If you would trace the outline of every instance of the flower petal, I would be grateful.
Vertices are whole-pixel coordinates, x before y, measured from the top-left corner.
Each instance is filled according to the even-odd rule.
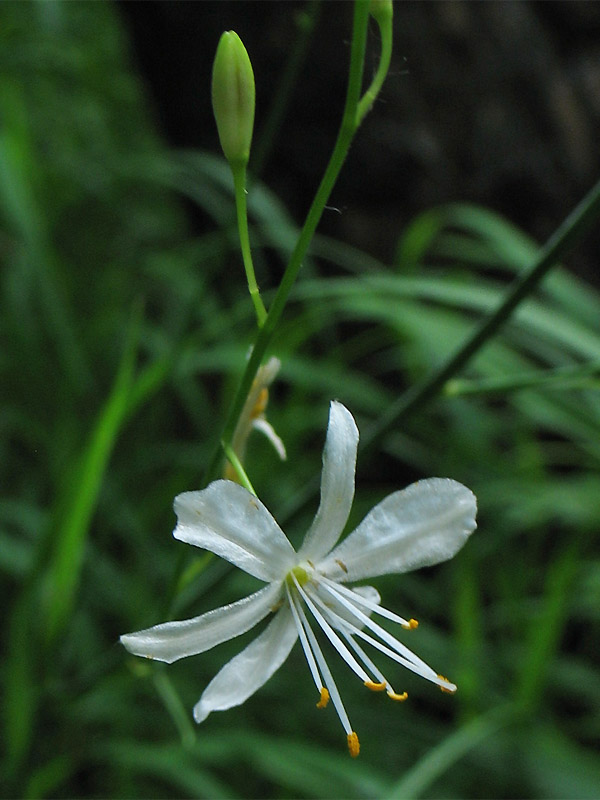
[[[224,710],[240,705],[260,688],[286,660],[298,636],[289,605],[285,605],[276,615],[262,634],[224,666],[208,685],[194,709],[194,717],[197,723],[201,723],[214,710]]]
[[[356,580],[389,573],[402,573],[449,559],[459,550],[476,527],[476,499],[472,492],[461,484],[451,479],[433,478],[416,482],[403,490],[390,495],[375,507],[352,533],[319,564],[319,571],[341,582]]]
[[[271,424],[263,417],[259,417],[253,420],[252,427],[265,435],[276,451],[280,459],[284,461],[287,459],[287,455],[285,446],[281,438],[276,433]]]
[[[355,422],[350,412],[339,402],[331,401],[326,441],[323,453],[323,465],[321,481],[321,500],[316,516],[306,536],[300,552],[300,558],[318,560],[328,552],[335,544],[342,532],[349,515],[354,495],[354,481],[359,433]]]
[[[192,619],[163,623],[147,629],[121,636],[120,641],[126,648],[132,654],[171,663],[181,658],[201,653],[221,643],[244,633],[268,615],[278,600],[282,589],[280,584],[272,583],[251,595],[231,604],[210,611]]]
[[[220,480],[211,483],[205,490],[182,493],[175,498],[174,507],[179,521],[172,535],[180,540],[211,551],[258,578],[267,581],[282,579],[285,574],[295,564],[296,556],[291,544],[270,513],[261,502],[243,487],[230,481]]]

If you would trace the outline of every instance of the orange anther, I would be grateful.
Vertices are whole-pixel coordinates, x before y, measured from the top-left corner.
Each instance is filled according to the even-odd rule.
[[[407,630],[413,630],[417,628],[418,628],[419,624],[417,620],[413,618],[412,618],[406,623],[408,624],[401,626],[403,627]]]
[[[456,688],[451,689],[444,686],[440,686],[441,691],[445,693],[452,694],[456,693]],[[437,677],[441,680],[449,683],[448,679],[444,676],[439,674],[438,675]]]
[[[323,686],[320,691],[320,698],[316,705],[317,708],[325,708],[329,702],[330,696],[328,690]]]
[[[408,695],[406,691],[401,694],[398,694],[394,692],[388,692],[388,696],[393,700],[400,702],[404,702],[408,697]]]
[[[360,746],[357,734],[353,731],[347,735],[347,740],[349,752],[352,758],[356,758],[359,754],[360,750]]]

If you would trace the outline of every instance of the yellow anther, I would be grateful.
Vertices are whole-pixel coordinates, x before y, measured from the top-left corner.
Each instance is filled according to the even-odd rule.
[[[401,627],[403,627],[407,630],[413,630],[417,628],[418,628],[419,624],[417,620],[413,618],[411,618],[406,624]]]
[[[254,420],[261,416],[265,411],[268,404],[268,389],[264,386],[260,391],[254,406],[251,411],[250,415],[250,419]]]
[[[329,691],[323,686],[320,691],[320,699],[315,706],[318,708],[325,708],[328,703],[330,698]]]
[[[349,752],[351,757],[355,758],[359,755],[360,749],[360,745],[357,734],[353,731],[347,735],[347,740]]]
[[[392,700],[400,702],[404,702],[408,697],[408,695],[406,691],[401,694],[400,694],[393,692],[388,692],[388,695]]]
[[[338,565],[346,574],[348,573],[348,569],[346,565],[339,559],[335,559],[335,561]]]
[[[441,691],[445,693],[452,694],[456,693],[456,689],[451,689],[444,686],[440,686]],[[445,676],[438,674],[438,678],[443,681],[449,682],[447,678]]]
[[[379,683],[371,681],[364,681],[364,685],[369,689],[376,692],[383,691],[386,689],[386,682],[381,682]]]

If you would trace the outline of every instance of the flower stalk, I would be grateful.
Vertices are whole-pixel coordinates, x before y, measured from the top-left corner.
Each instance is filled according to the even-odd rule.
[[[259,292],[252,260],[248,229],[246,191],[246,171],[252,139],[255,110],[255,82],[251,63],[247,52],[239,36],[233,31],[223,32],[218,45],[213,66],[212,85],[212,96],[213,110],[223,152],[230,165],[233,178],[237,220],[242,256],[250,295],[255,308],[258,325],[262,326],[266,317],[266,311]]]

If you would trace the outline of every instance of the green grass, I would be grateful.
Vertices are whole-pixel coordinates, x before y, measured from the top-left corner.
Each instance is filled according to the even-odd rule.
[[[556,267],[461,371],[359,454],[354,522],[387,493],[421,476],[448,475],[471,487],[479,499],[479,529],[456,559],[437,568],[376,581],[387,606],[422,622],[410,641],[419,653],[460,685],[454,698],[397,671],[394,682],[411,695],[407,703],[395,707],[357,685],[341,666],[334,671],[362,744],[361,758],[350,761],[335,714],[316,712],[310,677],[299,648],[264,688],[240,708],[214,715],[197,728],[190,711],[210,677],[242,646],[237,641],[165,668],[129,656],[118,643],[119,634],[164,621],[174,586],[176,616],[192,616],[242,596],[254,587],[248,577],[172,539],[174,495],[198,487],[245,365],[255,323],[237,247],[233,193],[227,165],[213,153],[167,151],[152,127],[117,14],[110,4],[57,3],[0,6],[0,113],[0,369],[0,573],[2,581],[2,790],[5,797],[302,797],[311,798],[472,797],[591,798],[600,795],[598,646],[600,591],[598,476],[600,468],[600,295],[565,267]],[[261,437],[252,438],[245,467],[256,491],[297,544],[314,513],[329,400],[337,397],[353,411],[365,441],[404,390],[421,384],[502,304],[510,284],[537,259],[540,245],[487,209],[457,204],[424,211],[400,236],[395,261],[387,265],[344,244],[317,234],[270,347],[283,363],[271,393],[268,417],[284,440],[290,457],[284,465]],[[266,185],[256,182],[247,196],[257,272],[268,262],[286,266],[300,227]],[[190,236],[180,198],[194,201],[213,224],[206,236]],[[267,308],[275,289],[260,282]]]

